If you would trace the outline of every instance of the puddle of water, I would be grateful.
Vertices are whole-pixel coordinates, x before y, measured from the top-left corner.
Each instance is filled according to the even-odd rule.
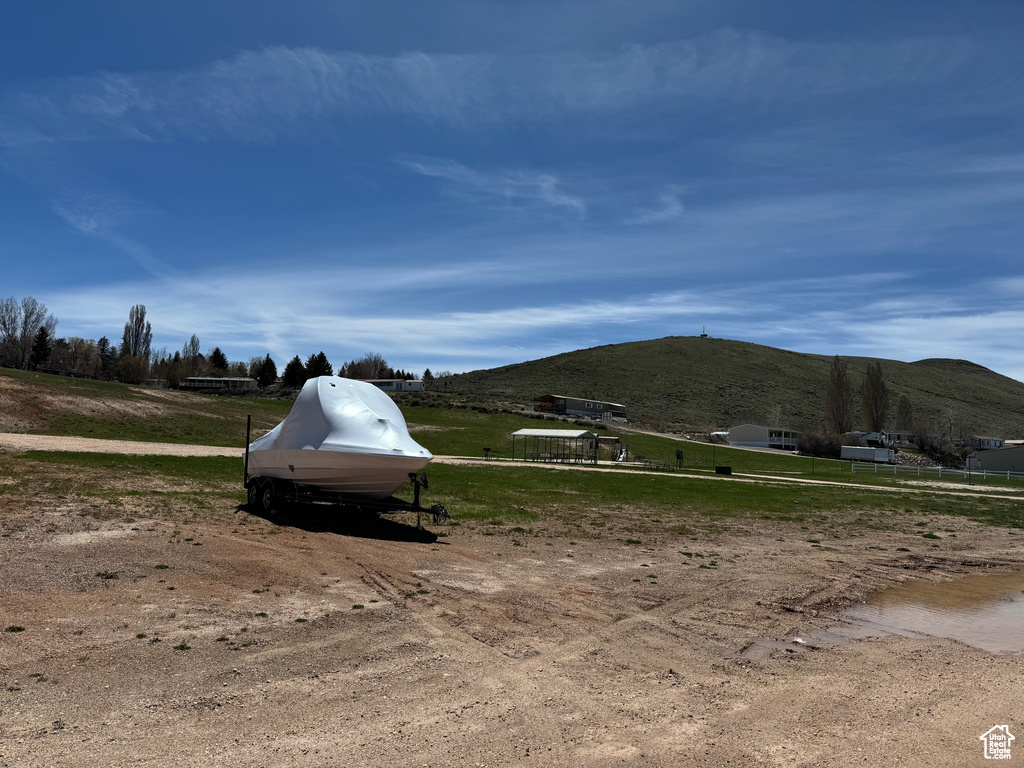
[[[1024,653],[1024,572],[966,577],[944,582],[911,581],[876,593],[865,603],[849,608],[842,617],[851,621],[855,632],[859,629],[866,630],[859,636],[893,633],[909,633],[954,639],[994,653]]]
[[[814,647],[843,645],[853,640],[894,634],[914,638],[941,637],[954,639],[993,653],[1024,654],[1024,571],[1013,573],[965,577],[945,582],[910,581],[876,593],[865,603],[850,608],[841,615],[845,625],[810,632],[802,637],[788,640],[756,639],[737,654],[742,659],[761,660],[775,652],[800,653]]]

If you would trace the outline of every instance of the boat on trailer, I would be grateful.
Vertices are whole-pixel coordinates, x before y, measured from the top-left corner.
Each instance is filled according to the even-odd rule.
[[[333,376],[322,376],[307,380],[287,417],[267,434],[249,443],[246,452],[246,485],[249,503],[270,511],[276,498],[300,497],[339,500],[347,496],[371,500],[386,500],[404,483],[414,480],[418,505],[419,488],[426,484],[415,476],[434,456],[411,438],[402,412],[387,394],[370,383]]]

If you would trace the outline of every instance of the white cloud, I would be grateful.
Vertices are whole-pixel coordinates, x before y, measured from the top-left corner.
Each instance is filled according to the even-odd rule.
[[[560,181],[555,175],[525,171],[507,171],[487,173],[472,169],[451,160],[420,159],[399,161],[402,166],[422,175],[446,180],[465,190],[476,191],[488,196],[508,200],[522,200],[542,203],[550,207],[563,208],[581,215],[587,210],[583,199],[565,193],[559,190]]]
[[[191,70],[141,73],[101,73],[12,84],[0,92],[0,146],[15,147],[41,143],[99,140],[152,141],[232,139],[265,143],[332,133],[338,121],[377,115],[408,115],[421,120],[462,126],[496,121],[549,119],[552,115],[613,111],[671,104],[687,98],[739,103],[777,99],[802,100],[815,96],[881,88],[937,86],[965,69],[986,67],[986,56],[1000,56],[997,44],[981,45],[966,40],[927,38],[891,42],[814,44],[791,41],[758,33],[724,30],[698,38],[656,45],[637,45],[614,55],[444,55],[415,52],[389,57],[315,49],[276,47],[250,51]],[[1015,87],[1013,78],[989,75],[985,88],[989,102],[996,103],[1002,89]]]
[[[672,186],[658,197],[658,206],[637,213],[625,222],[629,224],[651,224],[667,222],[680,218],[685,213],[685,207],[680,198],[686,191],[686,187]]]

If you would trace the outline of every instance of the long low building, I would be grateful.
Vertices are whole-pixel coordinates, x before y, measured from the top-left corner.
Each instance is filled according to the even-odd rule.
[[[626,422],[626,413],[624,405],[605,401],[552,394],[537,397],[534,401],[534,407],[536,411],[571,416],[580,416],[607,421],[616,420]]]
[[[257,389],[257,380],[250,378],[189,377],[179,382],[179,389],[213,392],[218,391],[252,391]]]
[[[386,392],[421,392],[425,391],[424,380],[386,379],[363,379],[362,381],[373,385]]]
[[[797,442],[800,436],[800,432],[788,428],[763,426],[750,424],[744,424],[729,428],[729,445],[752,447],[761,447],[792,451],[797,449]]]
[[[1024,473],[1024,446],[1015,446],[998,449],[980,450],[968,456],[966,465],[973,471],[983,471]]]

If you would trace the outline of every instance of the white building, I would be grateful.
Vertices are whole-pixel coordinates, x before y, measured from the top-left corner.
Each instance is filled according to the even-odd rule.
[[[386,379],[373,379],[371,380],[362,380],[375,386],[386,392],[421,392],[425,390],[424,382],[420,380]]]
[[[772,448],[783,450],[796,450],[800,432],[787,428],[744,424],[729,428],[729,445]]]

